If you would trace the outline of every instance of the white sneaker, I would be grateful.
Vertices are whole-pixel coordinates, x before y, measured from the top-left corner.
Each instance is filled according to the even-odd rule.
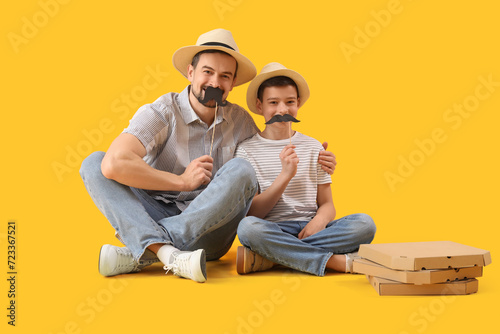
[[[101,247],[99,259],[99,271],[101,275],[106,276],[112,276],[122,274],[141,271],[137,262],[135,261],[131,252],[128,248],[124,247],[119,247],[106,244]]]
[[[193,280],[197,282],[203,283],[207,280],[206,269],[206,258],[204,249],[199,249],[193,252],[185,251],[178,251],[174,252],[171,256],[171,263],[164,266],[167,274],[170,270],[175,275]]]

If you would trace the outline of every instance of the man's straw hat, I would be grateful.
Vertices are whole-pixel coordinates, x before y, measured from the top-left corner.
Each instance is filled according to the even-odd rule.
[[[236,75],[236,79],[235,86],[243,84],[253,79],[257,72],[255,67],[251,61],[240,53],[235,41],[230,31],[222,29],[216,29],[200,35],[195,45],[183,47],[176,51],[173,56],[173,63],[175,67],[183,76],[187,78],[187,73],[188,65],[191,64],[193,57],[199,52],[205,50],[218,50],[223,51],[235,58],[238,64],[238,69]]]

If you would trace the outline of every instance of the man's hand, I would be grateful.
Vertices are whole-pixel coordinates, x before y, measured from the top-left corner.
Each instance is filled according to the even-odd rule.
[[[291,145],[287,145],[282,151],[279,156],[281,161],[282,167],[282,174],[291,180],[296,174],[297,170],[297,166],[299,162],[299,159],[294,149],[297,146]]]
[[[207,155],[205,155],[192,161],[187,167],[184,173],[180,176],[185,186],[185,191],[191,191],[196,189],[202,185],[205,185],[209,183],[211,179],[213,166],[213,158]]]
[[[326,225],[315,219],[312,219],[304,228],[298,235],[298,239],[303,239],[308,237],[324,229],[325,229]]]
[[[319,155],[318,162],[321,166],[323,170],[327,172],[328,174],[332,175],[336,167],[337,162],[335,156],[332,152],[326,151],[327,148],[329,143],[325,142],[322,144],[325,150],[325,151],[320,151]]]

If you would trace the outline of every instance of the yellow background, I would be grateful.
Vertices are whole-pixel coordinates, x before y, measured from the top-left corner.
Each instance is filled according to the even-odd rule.
[[[17,327],[7,326],[7,277],[0,279],[2,333],[116,333],[170,332],[237,333],[316,332],[444,333],[487,332],[498,324],[492,305],[499,299],[498,275],[498,163],[500,89],[499,6],[493,1],[458,2],[454,1],[277,1],[243,0],[106,2],[76,0],[55,6],[53,0],[11,2],[1,13],[2,94],[1,169],[1,231],[2,277],[7,275],[7,221],[17,222]],[[297,116],[302,121],[295,129],[329,143],[338,160],[332,188],[339,217],[356,212],[369,213],[379,227],[374,242],[450,240],[492,251],[493,265],[486,267],[477,294],[457,297],[379,297],[363,276],[328,274],[324,279],[282,270],[239,277],[235,271],[235,247],[220,261],[208,264],[208,282],[202,285],[165,274],[159,265],[138,274],[104,279],[97,271],[98,250],[105,243],[119,244],[110,225],[91,201],[78,174],[79,164],[88,151],[106,150],[139,106],[153,101],[163,93],[182,90],[188,82],[172,67],[171,56],[177,48],[193,44],[201,33],[219,27],[231,30],[241,51],[259,68],[274,60],[300,72],[311,86],[311,98]],[[397,174],[401,159],[411,159],[416,163],[392,188],[386,178],[387,172]],[[423,154],[415,141],[429,142],[435,128],[446,138]],[[245,106],[246,84],[232,91],[229,101]],[[447,109],[469,102],[470,116],[458,118]],[[489,95],[479,78],[496,82]],[[146,81],[149,71],[157,69],[161,74],[156,81]],[[127,106],[124,96],[134,96]],[[341,49],[351,46],[349,56]],[[84,133],[94,134],[92,143]],[[56,173],[53,166],[66,167]]]

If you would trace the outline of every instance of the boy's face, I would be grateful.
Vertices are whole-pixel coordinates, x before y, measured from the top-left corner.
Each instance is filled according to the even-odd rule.
[[[264,117],[266,122],[270,120],[274,116],[278,114],[281,115],[289,114],[296,118],[300,104],[300,100],[297,96],[297,89],[293,86],[289,85],[287,86],[274,86],[265,88],[263,93],[262,100],[257,99],[256,107],[260,113],[261,112]],[[286,122],[275,122],[267,126],[289,126]]]
[[[199,100],[204,98],[206,88],[210,86],[221,89],[224,93],[222,99],[224,102],[229,93],[233,88],[235,82],[236,60],[231,56],[219,53],[205,53],[200,56],[200,59],[195,69],[191,64],[188,68],[188,79],[191,83],[191,93]],[[211,100],[204,104],[207,107],[215,107],[215,101]]]

